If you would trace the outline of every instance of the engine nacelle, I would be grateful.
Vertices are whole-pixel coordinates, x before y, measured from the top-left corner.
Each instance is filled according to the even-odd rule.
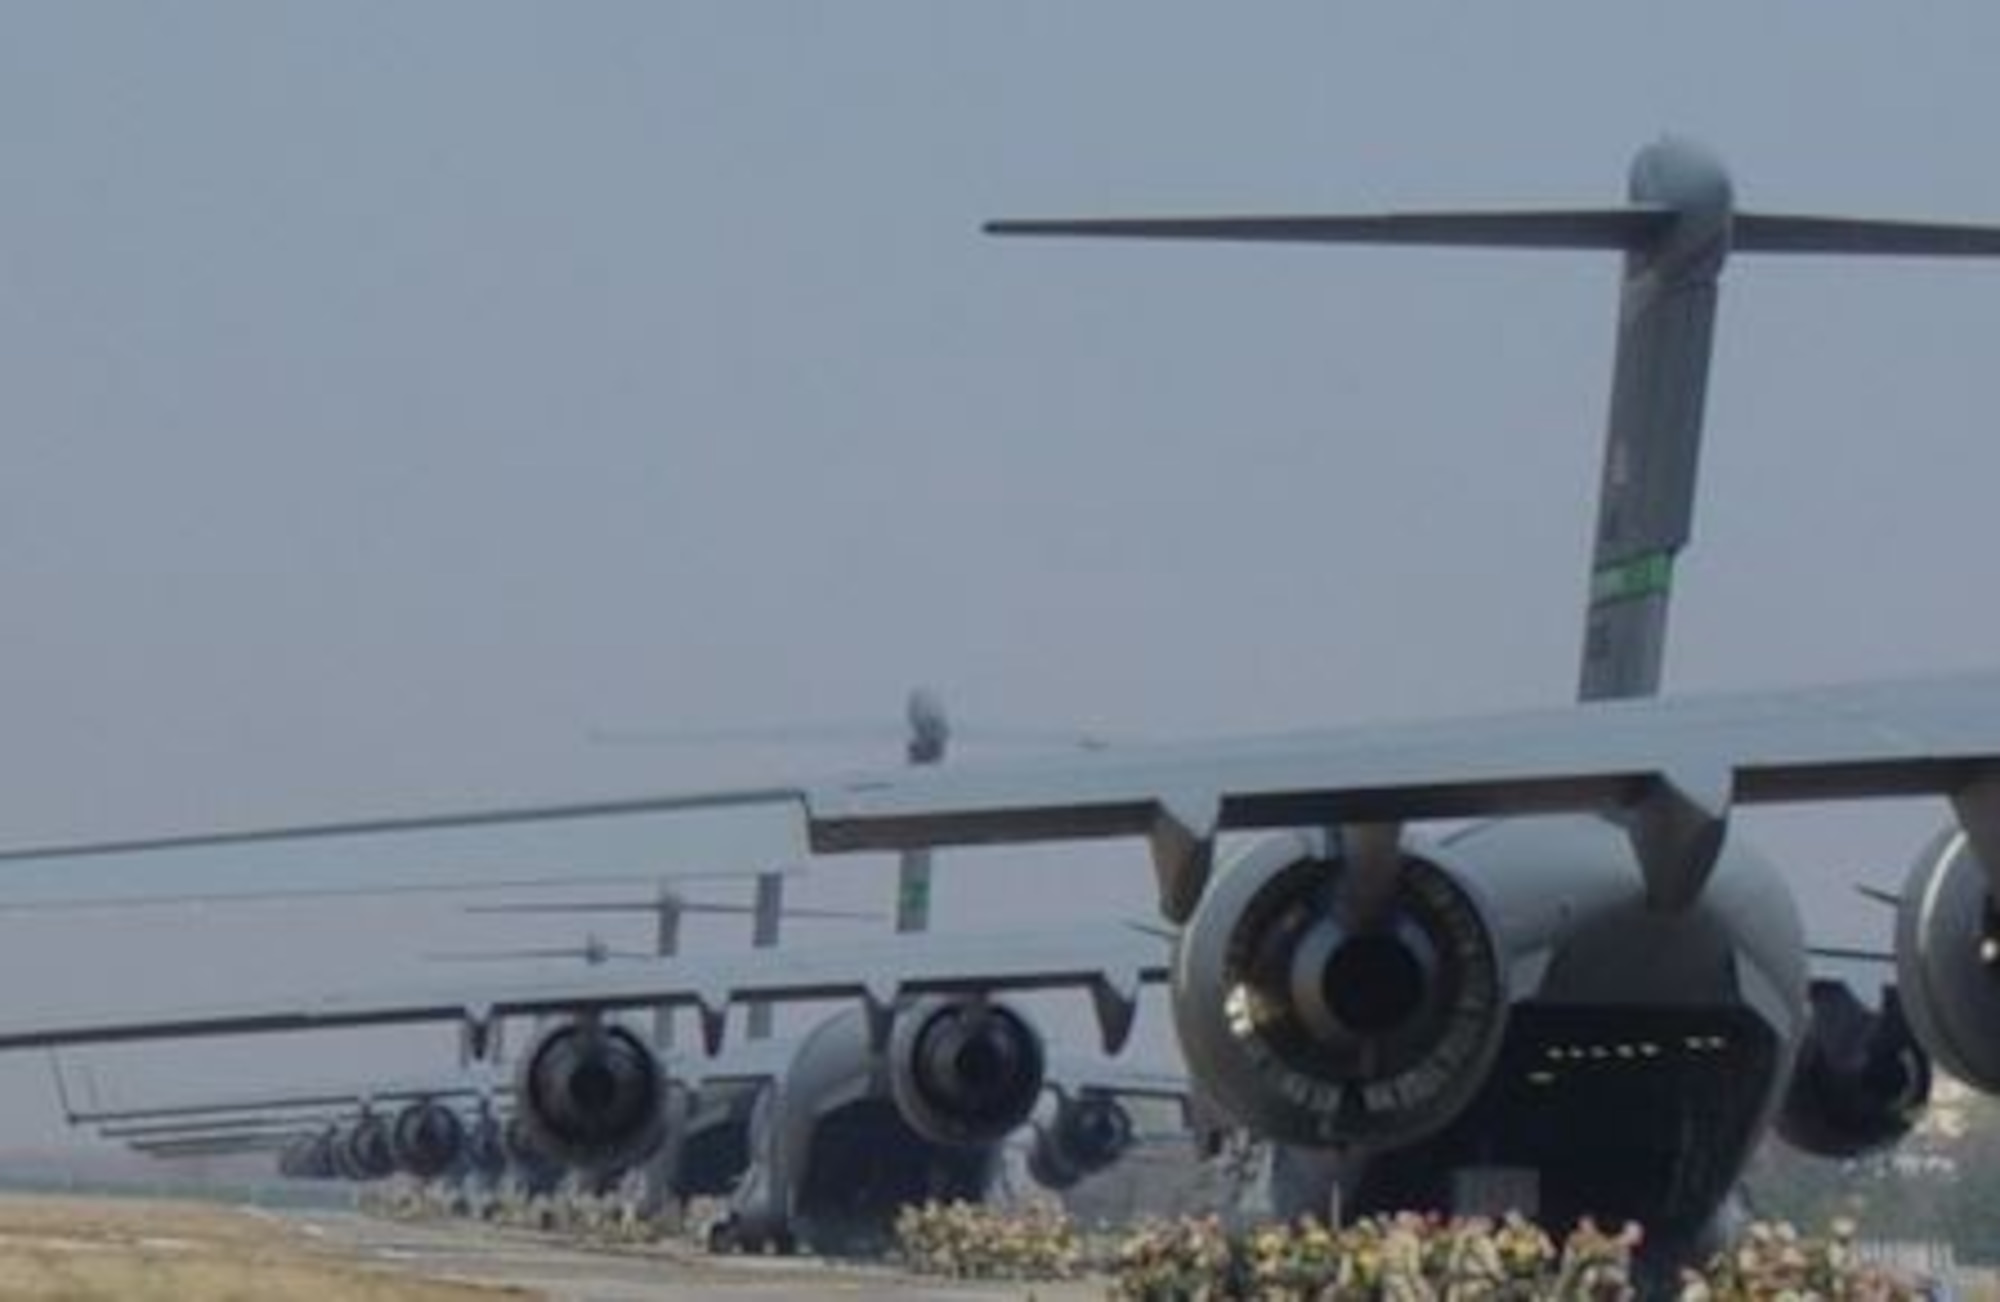
[[[924,1001],[897,1016],[888,1046],[892,1095],[903,1117],[914,1130],[934,1143],[967,1146],[996,1143],[1028,1119],[1042,1091],[1046,1058],[1041,1036],[1024,1016],[1007,1005],[982,998]]]
[[[384,1179],[394,1173],[395,1161],[389,1123],[380,1116],[370,1113],[358,1117],[334,1143],[335,1168],[343,1178],[354,1181],[371,1181]]]
[[[339,1177],[339,1173],[336,1151],[340,1133],[336,1127],[329,1126],[311,1138],[303,1159],[301,1175],[305,1178],[331,1180]]]
[[[1062,1098],[1051,1121],[1037,1126],[1027,1162],[1030,1175],[1044,1187],[1055,1190],[1068,1189],[1087,1176],[1107,1168],[1131,1147],[1134,1126],[1128,1110],[1114,1098],[1090,1093],[1076,1099]]]
[[[1833,981],[1813,981],[1809,991],[1811,1016],[1776,1123],[1780,1135],[1795,1147],[1821,1157],[1851,1158],[1895,1143],[1911,1130],[1928,1102],[1931,1083],[1929,1060],[1911,1034],[1894,991],[1886,991],[1880,1013],[1870,1012],[1846,985]]]
[[[421,1179],[430,1179],[447,1172],[459,1159],[465,1146],[465,1126],[454,1110],[429,1099],[412,1102],[398,1114],[390,1136],[398,1170]]]
[[[331,1140],[325,1134],[304,1134],[294,1139],[281,1151],[277,1165],[280,1176],[296,1179],[327,1179],[334,1175]]]
[[[478,1175],[490,1179],[496,1178],[505,1171],[509,1156],[502,1124],[489,1108],[483,1106],[475,1115],[466,1129],[464,1151],[467,1168]]]
[[[525,1193],[533,1195],[553,1192],[561,1183],[564,1173],[562,1166],[539,1149],[529,1127],[518,1109],[501,1125],[501,1139],[507,1163],[513,1177]]]
[[[1897,985],[1903,1011],[1922,1049],[1946,1071],[1989,1093],[2000,1093],[2000,913],[1996,913],[1984,870],[1963,833],[1953,829],[1938,837],[1917,859],[1904,886],[1899,907],[1896,942]]]
[[[522,1058],[515,1095],[517,1114],[528,1146],[547,1158],[567,1166],[597,1171],[627,1166],[650,1155],[663,1140],[665,1127],[665,1071],[658,1058],[636,1033],[625,1027],[585,1020],[559,1026],[543,1034]]]
[[[1340,919],[1338,899],[1349,867],[1320,833],[1295,832],[1262,838],[1217,874],[1181,935],[1175,958],[1173,996],[1176,1027],[1192,1074],[1237,1121],[1278,1141],[1309,1146],[1366,1149],[1398,1146],[1432,1134],[1458,1115],[1484,1084],[1504,1036],[1508,1004],[1504,964],[1489,912],[1465,873],[1448,865],[1439,853],[1403,844],[1393,881],[1375,884],[1366,920],[1350,928]]]

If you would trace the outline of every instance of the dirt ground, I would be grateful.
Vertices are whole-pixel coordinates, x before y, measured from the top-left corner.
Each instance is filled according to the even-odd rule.
[[[428,1281],[357,1263],[315,1243],[283,1223],[252,1212],[171,1201],[0,1196],[0,1300],[33,1299],[54,1302],[266,1302],[275,1298],[304,1302],[504,1302],[536,1296],[521,1290]]]

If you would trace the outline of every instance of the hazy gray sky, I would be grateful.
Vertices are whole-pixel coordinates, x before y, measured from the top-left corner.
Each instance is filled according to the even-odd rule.
[[[591,745],[591,725],[756,723],[895,715],[911,683],[936,683],[961,716],[1161,738],[1553,702],[1570,695],[1609,360],[1615,265],[1605,256],[1000,243],[976,232],[989,216],[1615,201],[1632,151],[1665,130],[1705,139],[1730,161],[1745,205],[2000,221],[1992,4],[1608,3],[777,5],[254,4],[9,5],[0,12],[0,578],[8,635],[0,682],[0,840],[12,843],[662,789],[877,760],[877,753],[644,751]],[[2000,266],[1740,261],[1727,273],[1696,549],[1684,563],[1668,675],[1677,688],[1770,684],[1989,665],[2000,642],[1982,520],[2000,473]],[[319,907],[0,920],[0,991],[16,1003],[256,991],[406,970],[419,948],[546,936],[415,909]],[[1144,908],[1150,887],[1133,846],[1070,854],[958,856],[939,896],[945,926],[1030,920],[1059,908]],[[1811,914],[1850,934],[1867,930],[1839,883],[1896,879],[1934,810],[1767,820],[1772,848],[1800,862]],[[0,1062],[0,1140],[52,1131],[38,1065]],[[810,884],[815,899],[883,898],[880,869],[832,865]],[[177,1049],[137,1070],[221,1072]]]

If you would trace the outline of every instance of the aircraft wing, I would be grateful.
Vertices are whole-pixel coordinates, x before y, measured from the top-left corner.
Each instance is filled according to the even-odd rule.
[[[1117,1059],[1091,1059],[1068,1054],[1056,1053],[1051,1055],[1047,1071],[1048,1083],[1059,1091],[1075,1094],[1095,1093],[1185,1101],[1191,1088],[1187,1072],[1136,1066]]]
[[[803,794],[812,848],[833,851],[1138,835],[1150,840],[1167,917],[1185,921],[1205,881],[1215,834],[1238,829],[1398,824],[1419,819],[1601,811],[1624,819],[1651,886],[1666,899],[1689,899],[1705,876],[1732,805],[1926,794],[1947,794],[1987,862],[2000,862],[2000,673],[1711,696],[1592,702],[1564,708],[1436,722],[1297,733],[1241,742],[1088,754],[1034,764],[900,771],[809,788]]]
[[[691,1006],[700,1013],[710,1054],[718,1050],[729,1004],[857,999],[886,1017],[900,1000],[930,995],[1071,989],[1087,991],[1098,1011],[1108,1053],[1122,1047],[1134,1016],[1139,986],[1167,977],[1171,942],[1155,932],[1120,923],[1045,927],[1030,933],[926,933],[846,946],[686,958],[627,972],[590,971],[554,974],[510,986],[494,982],[337,993],[309,998],[206,1008],[123,1009],[109,1014],[57,1014],[0,1021],[0,1050],[450,1021],[488,1022],[506,1016]]]
[[[592,871],[607,867],[614,824],[638,831],[619,854],[636,865],[686,856],[689,839],[699,839],[706,865],[785,862],[805,853],[1137,835],[1150,840],[1168,917],[1183,920],[1204,878],[1213,836],[1219,831],[1576,811],[1633,815],[1647,845],[1673,841],[1675,827],[1725,818],[1731,803],[1806,801],[1934,793],[1953,796],[1976,845],[1991,844],[2000,863],[2000,816],[1970,817],[1991,800],[2000,754],[2000,672],[1806,689],[1594,702],[1542,710],[1423,723],[1368,726],[1174,747],[1136,747],[1009,763],[898,770],[810,784],[752,791],[27,849],[0,853],[0,905],[47,890],[74,896],[84,883],[78,859],[111,860],[100,889],[162,891],[186,874],[278,885],[284,875],[272,853],[303,842],[320,868],[347,874],[423,870],[426,854],[480,851],[479,863],[504,868],[508,853],[556,863],[569,843]]]
[[[366,1104],[400,1104],[425,1099],[504,1097],[512,1093],[512,1084],[502,1081],[482,1082],[462,1074],[450,1077],[365,1082],[343,1087],[321,1085],[271,1089],[239,1095],[222,1095],[159,1102],[109,1106],[91,1105],[71,1107],[66,1114],[71,1124],[92,1124],[225,1116],[234,1113],[267,1113],[320,1110]]]
[[[1512,714],[1279,735],[1250,741],[1092,753],[1036,763],[901,770],[805,789],[812,844],[819,851],[1143,834],[1153,829],[1163,809],[1206,814],[1200,821],[1221,830],[1612,809],[1634,805],[1661,779],[1687,784],[1725,782],[1738,803],[1954,793],[1983,767],[2000,764],[2000,673],[1807,689],[1598,702]]]

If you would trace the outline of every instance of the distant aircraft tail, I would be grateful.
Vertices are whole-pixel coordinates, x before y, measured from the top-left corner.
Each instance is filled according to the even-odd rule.
[[[2000,227],[1737,212],[1731,182],[1719,160],[1690,142],[1667,139],[1641,149],[1633,163],[1624,207],[1559,210],[1410,212],[1352,215],[997,221],[984,229],[1002,235],[1621,251],[1625,256],[1616,353],[1578,692],[1584,700],[1652,695],[1659,687],[1674,560],[1689,538],[1720,270],[1729,253],[2000,257]]]

